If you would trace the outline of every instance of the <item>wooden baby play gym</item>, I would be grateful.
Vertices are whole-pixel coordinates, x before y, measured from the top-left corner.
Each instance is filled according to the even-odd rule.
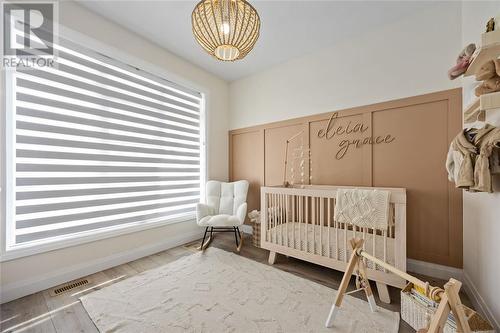
[[[474,311],[463,305],[460,299],[459,293],[462,283],[457,280],[452,278],[444,285],[444,289],[436,287],[392,266],[368,253],[363,249],[364,239],[351,238],[350,243],[352,253],[334,302],[331,308],[325,324],[328,328],[334,325],[335,318],[342,303],[344,295],[363,290],[367,297],[371,310],[376,311],[376,305],[368,278],[366,266],[367,261],[371,262],[402,278],[411,284],[423,291],[424,296],[435,301],[439,304],[435,313],[431,316],[428,327],[419,329],[418,333],[436,333],[449,332],[449,327],[445,327],[451,311],[456,325],[456,332],[470,333],[471,332],[493,332],[493,328]],[[356,283],[358,289],[351,292],[346,292],[351,277],[354,272],[357,278]]]

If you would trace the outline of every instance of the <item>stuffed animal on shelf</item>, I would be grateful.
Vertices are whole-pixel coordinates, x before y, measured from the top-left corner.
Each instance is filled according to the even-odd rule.
[[[500,59],[494,59],[496,60],[491,60],[486,62],[480,67],[475,76],[476,80],[479,81],[490,79],[496,76],[500,76]]]
[[[475,95],[479,97],[484,94],[500,91],[500,59],[495,59],[485,62],[479,69],[475,76],[477,81],[483,81],[480,85],[476,87],[475,91]]]
[[[495,20],[496,19],[492,18],[487,22],[486,27],[486,32],[490,32],[495,30]]]
[[[475,95],[479,97],[481,95],[495,92],[500,91],[500,76],[496,75],[494,77],[483,81],[480,85],[475,88]]]
[[[471,62],[473,54],[476,49],[476,44],[471,43],[462,50],[458,56],[456,61],[456,65],[451,68],[448,72],[448,76],[450,80],[453,80],[465,73]]]

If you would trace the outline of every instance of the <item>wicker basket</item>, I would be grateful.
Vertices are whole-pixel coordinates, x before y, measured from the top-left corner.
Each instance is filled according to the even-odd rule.
[[[260,248],[260,241],[261,225],[260,221],[253,223],[253,236],[252,234],[253,245]]]
[[[401,292],[401,318],[417,331],[421,329],[429,327],[430,320],[436,309],[432,307],[426,307],[414,299],[410,294],[413,284],[409,283]],[[495,332],[492,326],[478,314],[470,308],[464,306],[465,315],[469,318],[469,324],[471,327],[472,332],[495,333]],[[444,328],[444,333],[455,333],[456,329],[450,323],[449,318]]]
[[[259,211],[253,210],[255,211],[250,212],[249,215],[252,227],[252,241],[253,245],[260,248],[260,242],[261,226],[261,222],[260,215]]]

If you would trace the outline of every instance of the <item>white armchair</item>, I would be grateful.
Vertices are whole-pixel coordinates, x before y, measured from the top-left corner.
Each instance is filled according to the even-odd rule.
[[[206,202],[197,204],[197,224],[202,227],[205,227],[205,233],[199,250],[204,250],[210,243],[213,239],[213,232],[234,232],[236,241],[237,250],[241,250],[242,240],[239,228],[244,222],[247,211],[247,204],[246,202],[249,184],[247,180],[235,181],[237,182],[228,183],[216,181],[208,181],[206,185]],[[205,242],[207,233],[210,233],[208,240]]]

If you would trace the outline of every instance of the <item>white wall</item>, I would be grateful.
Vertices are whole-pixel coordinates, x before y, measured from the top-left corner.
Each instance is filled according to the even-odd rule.
[[[91,273],[132,258],[146,255],[153,251],[159,251],[164,247],[182,244],[199,236],[200,232],[194,221],[175,224],[62,249],[13,260],[1,263],[0,284],[2,302],[12,298],[50,287],[48,284],[57,284],[69,279],[80,277],[83,273]],[[123,28],[116,25],[72,2],[62,1],[59,8],[61,24],[71,29],[91,37],[108,46],[121,50],[131,56],[142,60],[171,73],[175,76],[195,83],[208,91],[207,110],[208,120],[208,158],[209,178],[227,180],[228,140],[228,83],[185,61]]]
[[[435,5],[430,9],[403,17],[397,22],[392,22],[376,30],[372,30],[334,46],[310,54],[287,62],[260,73],[230,83],[230,128],[232,129],[351,107],[358,106],[452,88],[460,87],[460,80],[449,81],[445,72],[453,64],[461,48],[460,19],[460,2],[446,2]]]
[[[497,192],[493,194],[464,192],[464,271],[465,281],[476,304],[487,315],[492,323],[496,317],[496,327],[500,332],[500,290],[498,281],[500,274],[500,176],[495,177],[494,187]],[[464,45],[472,42],[480,44],[480,35],[485,29],[485,25],[489,18],[500,15],[500,2],[474,2],[464,1],[462,12],[462,37]],[[473,77],[463,79],[464,101],[464,106],[469,104],[473,98],[473,88],[476,83]],[[488,113],[487,120],[496,126],[500,126],[500,110]],[[496,121],[489,120],[496,117]]]

